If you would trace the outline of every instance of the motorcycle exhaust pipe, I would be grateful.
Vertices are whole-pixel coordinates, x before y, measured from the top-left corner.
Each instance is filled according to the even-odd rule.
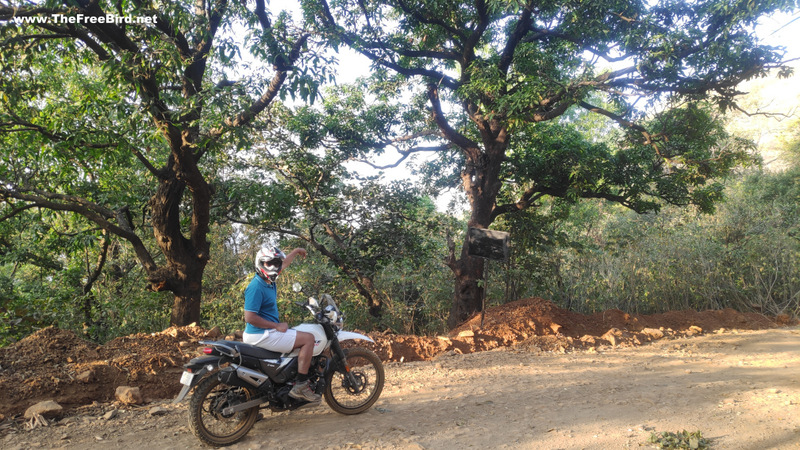
[[[259,372],[241,366],[235,365],[231,366],[235,367],[238,378],[256,387],[261,386],[268,378],[267,376]]]
[[[258,387],[262,385],[268,380],[267,376],[259,372],[234,364],[230,364],[232,365],[220,371],[217,376],[221,382],[232,386],[251,387],[251,386]]]

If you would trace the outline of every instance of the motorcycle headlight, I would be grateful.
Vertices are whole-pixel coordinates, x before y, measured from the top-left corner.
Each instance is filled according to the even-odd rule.
[[[336,322],[338,318],[338,314],[336,310],[331,306],[330,305],[325,308],[325,316],[332,322]]]

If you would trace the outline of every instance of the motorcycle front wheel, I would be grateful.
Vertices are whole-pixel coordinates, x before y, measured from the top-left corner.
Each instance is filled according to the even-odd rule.
[[[336,412],[348,415],[358,414],[370,408],[378,399],[382,391],[384,383],[384,370],[380,358],[371,350],[364,348],[349,348],[343,350],[345,355],[344,370],[340,369],[327,374],[324,395],[327,404]]]
[[[255,396],[255,392],[247,388],[231,386],[220,382],[217,376],[213,375],[200,382],[192,395],[189,407],[189,426],[192,431],[202,442],[214,446],[223,446],[232,444],[243,438],[249,431],[256,421],[258,414],[258,406],[245,410],[227,414],[222,411],[226,408],[252,400]]]

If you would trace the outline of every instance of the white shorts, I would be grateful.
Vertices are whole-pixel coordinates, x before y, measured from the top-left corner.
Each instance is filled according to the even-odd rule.
[[[288,329],[285,333],[274,330],[266,330],[261,333],[243,333],[243,342],[252,345],[272,351],[283,353],[289,353],[293,350],[296,339],[296,330],[292,329]]]

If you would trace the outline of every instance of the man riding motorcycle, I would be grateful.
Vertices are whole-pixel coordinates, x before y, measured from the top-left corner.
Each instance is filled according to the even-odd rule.
[[[256,255],[254,263],[256,273],[245,291],[245,317],[246,327],[243,334],[243,342],[269,350],[282,353],[287,353],[299,348],[297,380],[288,395],[294,398],[311,402],[320,402],[321,396],[313,392],[309,386],[309,371],[315,340],[312,334],[288,328],[288,323],[279,321],[276,280],[281,271],[291,265],[296,256],[306,257],[307,251],[302,248],[296,248],[286,255],[277,247],[261,248]]]

